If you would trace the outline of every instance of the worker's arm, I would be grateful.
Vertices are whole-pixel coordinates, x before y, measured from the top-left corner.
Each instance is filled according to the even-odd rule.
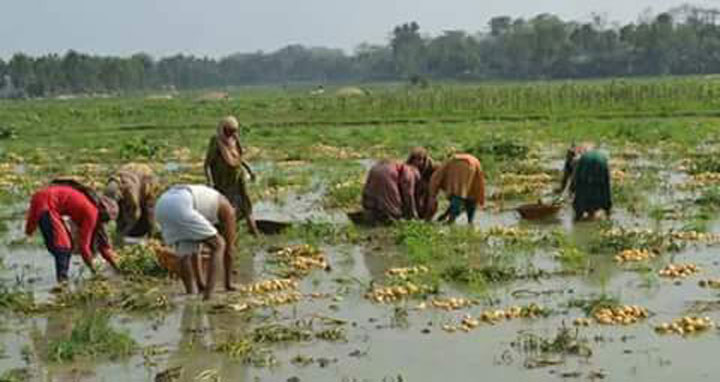
[[[80,250],[80,253],[86,266],[94,273],[97,273],[93,263],[93,258],[92,243],[95,227],[98,221],[97,213],[96,215],[86,218],[78,227],[78,246]]]
[[[400,171],[399,178],[399,186],[402,203],[403,216],[407,219],[417,219],[417,206],[415,197],[416,177],[417,172],[408,167],[407,167]]]
[[[26,215],[25,234],[30,237],[36,230],[38,225],[39,219],[39,213],[37,205],[35,201],[35,197],[33,197]]]
[[[478,179],[479,185],[479,190],[477,198],[476,202],[480,207],[484,207],[485,203],[485,178],[484,173],[481,171],[476,175],[480,178]]]
[[[107,243],[100,245],[99,251],[101,255],[111,266],[115,271],[120,272],[120,270],[115,259],[116,255],[112,247]]]
[[[205,158],[203,167],[206,178],[207,185],[214,188],[214,180],[212,172],[212,163],[214,159],[215,155],[217,155],[217,147],[214,138],[211,138],[208,147]]]
[[[225,251],[226,256],[232,256],[234,250],[234,246],[236,238],[237,228],[237,222],[235,210],[231,203],[224,196],[220,202],[218,210],[218,216],[222,235],[226,242]]]
[[[251,181],[253,181],[253,183],[256,179],[256,176],[249,165],[246,161],[242,160],[241,163],[242,165],[246,170],[249,173]]]
[[[38,224],[38,220],[37,213],[34,213],[34,211],[29,211],[27,215],[25,227],[25,233],[28,237],[29,236],[33,235],[37,228]]]
[[[562,177],[560,188],[555,191],[558,193],[563,193],[566,189],[571,181],[574,171],[575,164],[573,163],[574,159],[574,154],[569,152],[566,158],[564,167],[563,172],[563,179]]]

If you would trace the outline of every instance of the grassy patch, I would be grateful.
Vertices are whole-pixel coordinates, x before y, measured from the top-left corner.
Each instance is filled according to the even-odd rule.
[[[0,382],[24,382],[32,380],[32,374],[29,368],[14,368],[16,369],[11,369],[3,372],[0,376]]]
[[[81,317],[72,329],[69,339],[53,341],[49,344],[48,359],[55,362],[71,362],[78,358],[108,358],[113,360],[130,356],[136,348],[136,342],[127,334],[113,329],[110,324],[110,316],[109,312],[96,311]]]
[[[37,311],[37,305],[35,304],[33,295],[31,292],[0,286],[0,310],[24,313],[31,313]]]

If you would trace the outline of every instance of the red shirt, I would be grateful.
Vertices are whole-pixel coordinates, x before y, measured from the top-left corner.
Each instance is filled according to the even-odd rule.
[[[99,210],[85,194],[71,187],[62,185],[55,185],[40,190],[33,195],[27,217],[25,231],[27,235],[33,234],[37,227],[41,215],[47,211],[58,216],[68,216],[78,228],[77,246],[81,254],[86,261],[92,260],[93,254],[92,246],[97,224],[101,224],[99,220]],[[111,247],[106,242],[98,248],[101,254],[105,259],[114,264]]]

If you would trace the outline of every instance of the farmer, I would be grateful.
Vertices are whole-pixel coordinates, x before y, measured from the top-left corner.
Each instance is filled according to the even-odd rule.
[[[79,251],[86,265],[95,274],[96,269],[93,263],[94,254],[99,251],[102,256],[114,269],[118,270],[113,249],[110,244],[104,226],[108,221],[116,219],[118,212],[117,203],[111,198],[104,196],[98,197],[91,189],[71,180],[59,180],[51,182],[49,186],[39,190],[32,196],[26,219],[25,234],[30,237],[39,226],[48,250],[54,257],[55,263],[56,279],[58,283],[65,283],[68,279],[71,254],[75,250]],[[75,235],[71,232],[71,225],[78,230]]]
[[[610,174],[607,156],[598,150],[589,145],[573,145],[567,150],[563,176],[559,193],[564,192],[568,187],[570,194],[574,196],[573,207],[576,221],[593,218],[599,210],[604,210],[608,216],[612,208]]]
[[[152,235],[154,227],[153,209],[158,190],[158,185],[151,169],[145,165],[128,164],[124,166],[110,177],[105,193],[117,201],[119,209],[119,213],[116,223],[116,239],[118,243],[123,243],[125,237],[148,237]]]
[[[478,204],[483,207],[485,196],[485,187],[484,174],[479,160],[470,154],[455,154],[438,169],[433,174],[430,183],[430,200],[435,201],[440,191],[444,191],[450,201],[450,205],[446,212],[439,217],[439,221],[448,221],[451,225],[458,218],[464,209],[467,215],[468,223],[472,226]]]
[[[235,209],[237,218],[244,218],[249,232],[254,235],[259,235],[258,229],[252,215],[252,204],[247,191],[245,176],[247,170],[251,180],[255,181],[255,176],[248,164],[242,158],[243,152],[238,135],[239,123],[235,117],[229,116],[222,119],[218,125],[216,135],[210,139],[204,164],[208,185],[221,192],[231,203]]]
[[[432,172],[432,161],[425,150],[421,148],[416,148],[411,151],[410,155],[405,163],[389,160],[383,160],[375,164],[369,171],[364,188],[362,198],[362,203],[366,219],[373,224],[390,222],[395,220],[424,218],[431,213],[427,197],[429,177]]]
[[[180,259],[180,275],[188,295],[193,292],[192,284],[194,279],[199,292],[203,292],[205,300],[210,298],[215,284],[217,258],[224,253],[225,287],[227,291],[236,290],[232,284],[232,267],[236,228],[236,219],[235,210],[227,198],[212,188],[202,185],[179,185],[171,188],[161,195],[155,207],[155,216],[160,226],[164,242],[173,248],[174,255]],[[203,273],[200,269],[200,253],[204,244],[210,248],[210,261],[207,273],[207,279],[203,284]]]

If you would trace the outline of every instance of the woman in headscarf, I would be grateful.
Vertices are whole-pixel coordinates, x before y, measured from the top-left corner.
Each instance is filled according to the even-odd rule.
[[[562,192],[569,187],[569,191],[573,197],[573,206],[576,221],[587,218],[593,218],[598,210],[604,210],[607,215],[611,213],[612,204],[610,174],[607,155],[587,144],[578,146],[574,144],[567,150],[563,177],[560,190]]]
[[[432,175],[430,182],[430,200],[434,203],[440,191],[444,192],[450,200],[450,205],[447,211],[440,217],[440,221],[448,221],[452,225],[465,209],[469,224],[473,225],[477,205],[483,206],[485,198],[485,185],[484,174],[479,160],[470,154],[455,154],[436,171]]]
[[[152,235],[154,228],[154,220],[153,211],[159,188],[150,166],[134,164],[127,164],[110,177],[105,194],[115,199],[118,203],[119,212],[116,224],[116,243],[123,243],[124,237],[147,237]]]
[[[237,218],[244,218],[250,233],[257,236],[259,232],[252,215],[252,204],[247,191],[245,176],[246,170],[253,181],[255,176],[248,164],[242,159],[243,152],[238,135],[239,123],[235,117],[229,116],[222,119],[218,125],[216,134],[210,140],[206,156],[204,166],[208,184],[223,194],[231,203],[235,209]]]
[[[375,164],[369,171],[363,191],[362,203],[366,218],[370,223],[387,223],[402,219],[411,219],[424,218],[430,213],[431,208],[428,202],[427,193],[428,188],[423,179],[428,179],[432,170],[432,162],[423,148],[417,148],[412,151],[406,163],[390,160],[383,160]]]
[[[118,210],[116,201],[106,196],[99,196],[91,189],[73,180],[53,180],[50,185],[37,191],[32,196],[26,219],[25,234],[30,237],[39,227],[48,250],[54,257],[57,283],[65,283],[68,279],[71,254],[75,251],[79,252],[88,268],[95,274],[94,256],[98,252],[117,272],[118,268],[115,259],[115,253],[109,241],[105,228],[105,224],[117,218]],[[71,227],[75,227],[78,233],[71,232]]]

